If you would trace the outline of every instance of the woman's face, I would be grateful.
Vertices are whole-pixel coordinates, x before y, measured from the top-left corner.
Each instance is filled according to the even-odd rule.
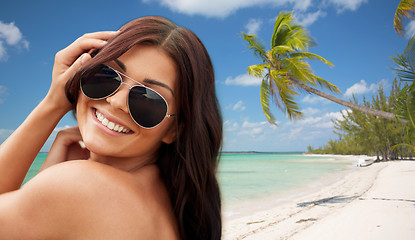
[[[127,99],[129,91],[129,86],[138,85],[133,81],[123,76],[123,81],[128,84],[122,84],[119,90],[111,96],[101,100],[91,100],[80,93],[77,105],[77,115],[80,132],[87,147],[91,152],[98,155],[110,157],[133,158],[140,158],[146,161],[153,161],[156,153],[162,143],[171,143],[175,138],[176,130],[174,127],[174,117],[166,118],[157,126],[151,129],[145,129],[136,124],[129,114]],[[177,72],[175,63],[164,51],[157,47],[153,46],[137,45],[126,52],[115,61],[108,62],[107,65],[119,71],[146,86],[158,92],[164,97],[168,104],[168,110],[167,114],[175,114],[177,109],[175,103],[174,92],[175,81],[177,81]],[[118,125],[118,132],[108,128],[111,124],[106,123],[107,126],[103,125],[104,121],[114,122],[112,127]]]

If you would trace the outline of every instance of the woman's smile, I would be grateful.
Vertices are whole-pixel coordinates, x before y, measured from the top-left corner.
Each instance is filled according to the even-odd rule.
[[[97,120],[104,126],[113,131],[126,134],[126,133],[130,133],[131,130],[126,127],[119,124],[113,122],[109,120],[101,113],[99,111],[95,109],[95,115]]]
[[[130,129],[124,125],[126,124],[122,124],[120,120],[115,119],[115,117],[111,116],[103,111],[99,111],[98,109],[94,108],[92,108],[91,113],[91,117],[93,120],[96,126],[104,132],[104,133],[109,134],[112,136],[123,136],[131,134],[135,133]]]

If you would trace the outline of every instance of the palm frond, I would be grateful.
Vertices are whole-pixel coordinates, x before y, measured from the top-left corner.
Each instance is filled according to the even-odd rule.
[[[267,62],[267,56],[264,44],[258,40],[256,36],[254,35],[249,35],[242,32],[242,38],[247,41],[247,48],[254,51],[255,56],[256,56],[263,61],[263,63]]]
[[[297,119],[302,117],[303,115],[298,104],[297,103],[294,98],[294,97],[299,94],[295,91],[290,83],[289,79],[285,77],[278,77],[278,75],[273,71],[271,71],[271,85],[275,85],[278,91],[273,94],[275,101],[279,100],[282,104],[282,107],[280,104],[279,106],[282,111],[287,114],[290,119]]]
[[[247,43],[248,49],[253,50],[255,55],[262,60],[262,63],[248,67],[248,73],[253,76],[262,78],[261,91],[261,105],[266,117],[271,123],[275,124],[275,118],[272,114],[270,108],[270,99],[291,119],[296,119],[303,116],[300,107],[295,98],[303,89],[299,88],[297,82],[303,85],[320,86],[334,92],[340,92],[336,86],[319,77],[315,76],[307,60],[318,60],[330,66],[334,66],[331,62],[318,55],[304,51],[315,44],[313,40],[309,35],[304,27],[295,23],[291,12],[280,12],[275,22],[274,29],[271,40],[271,50],[265,50],[264,44],[257,39],[255,35],[249,35],[242,32],[242,37]]]
[[[408,43],[404,51],[404,54],[408,64],[409,69],[413,72],[415,72],[415,34],[408,42]]]
[[[330,91],[330,92],[337,93],[341,93],[341,92],[336,85],[333,84],[324,79],[313,74],[312,74],[314,79],[321,88],[324,88]]]
[[[260,99],[262,108],[264,113],[266,117],[269,122],[275,125],[277,125],[275,116],[272,113],[270,109],[270,90],[268,82],[265,80],[263,80],[261,85],[260,94]]]
[[[309,64],[306,62],[300,59],[294,58],[286,58],[282,60],[282,65],[288,69],[289,70],[289,74],[294,78],[303,83],[312,84],[313,86],[313,81],[309,77],[309,73],[312,71]]]
[[[401,81],[409,81],[414,82],[415,77],[415,73],[412,69],[411,65],[408,63],[407,58],[403,55],[405,54],[398,54],[394,57],[391,57],[392,59],[395,63],[397,67],[392,70],[395,70],[399,77],[400,77]]]
[[[316,87],[317,87],[318,84],[321,88],[329,89],[328,90],[335,93],[341,93],[337,86],[331,83],[324,79],[313,74],[313,72],[310,66],[307,62],[300,60],[302,59],[301,55],[300,57],[294,58],[287,58],[283,60],[286,67],[290,70],[291,76],[293,78],[304,84],[309,85]]]
[[[266,68],[269,68],[269,64],[259,64],[255,65],[252,65],[247,68],[248,72],[249,75],[255,77],[259,78],[263,78],[264,77],[266,73],[265,72]]]
[[[284,43],[287,45],[292,47],[297,50],[302,51],[304,51],[315,45],[314,40],[310,37],[309,36],[307,32],[301,25],[297,25],[293,23],[290,27],[289,37],[288,37],[286,42]]]
[[[396,98],[395,103],[395,107],[397,112],[396,114],[398,118],[403,119],[409,120],[415,129],[415,90],[412,89],[411,86],[406,85],[400,92],[400,93]]]
[[[415,91],[411,91],[409,95],[407,96],[407,100],[406,107],[408,115],[408,119],[411,123],[414,128],[415,128]]]
[[[316,54],[308,52],[295,52],[290,54],[291,57],[300,58],[306,58],[310,60],[318,60],[322,62],[330,67],[334,67],[334,64],[322,57]]]
[[[292,12],[286,13],[288,12],[280,12],[275,22],[273,36],[272,34],[271,43],[271,48],[275,47],[276,46],[284,45],[285,39],[289,37],[289,31],[288,27],[290,23],[293,19],[292,16]]]
[[[393,24],[396,31],[399,35],[403,36],[404,31],[403,24],[403,18],[406,17],[410,19],[414,19],[413,14],[415,14],[415,1],[413,0],[401,0],[396,10]]]
[[[281,55],[285,55],[290,52],[292,52],[295,50],[292,47],[288,46],[281,45],[279,46],[274,46],[271,50],[271,54],[272,56]]]

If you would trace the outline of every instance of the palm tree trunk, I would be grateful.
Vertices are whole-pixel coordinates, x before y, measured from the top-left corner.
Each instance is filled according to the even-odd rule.
[[[383,118],[392,120],[396,120],[395,114],[393,113],[383,111],[370,108],[357,104],[347,101],[341,99],[313,88],[301,83],[295,79],[291,79],[291,82],[298,87],[303,89],[306,91],[327,99],[334,102],[346,107],[368,114],[369,114]],[[407,123],[408,125],[409,121],[401,119],[397,119],[402,123]]]

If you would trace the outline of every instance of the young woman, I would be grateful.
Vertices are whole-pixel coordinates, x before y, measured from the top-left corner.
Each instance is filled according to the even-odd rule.
[[[131,21],[116,32],[98,32],[84,35],[56,54],[51,86],[47,95],[22,124],[0,147],[0,239],[221,239],[221,209],[219,188],[215,177],[222,136],[222,122],[215,93],[214,73],[208,53],[198,38],[190,31],[160,17],[145,17]],[[79,126],[60,131],[39,174],[20,188],[21,183],[38,152],[61,118],[71,109],[75,110]]]

